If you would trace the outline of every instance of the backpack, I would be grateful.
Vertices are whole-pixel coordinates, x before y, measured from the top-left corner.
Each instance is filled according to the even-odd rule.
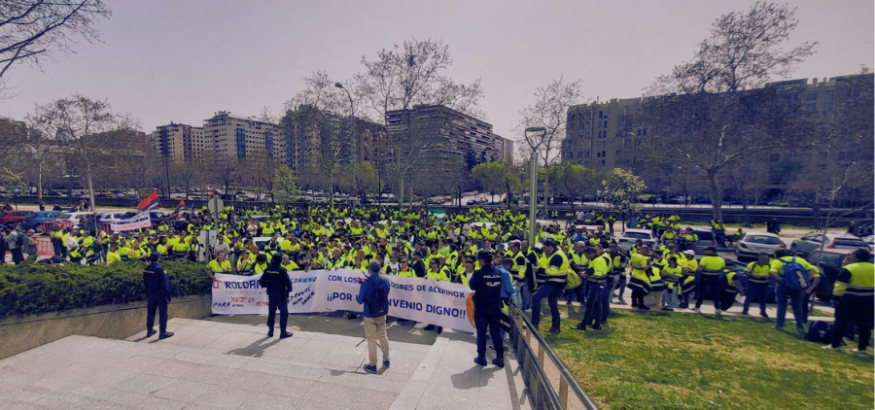
[[[834,329],[834,324],[830,322],[818,321],[814,321],[809,326],[809,331],[804,335],[805,340],[811,341],[817,343],[823,344],[832,342],[832,340]]]
[[[810,283],[809,275],[802,265],[797,262],[795,255],[791,261],[783,261],[782,275],[783,279],[783,283],[787,288],[795,290],[803,289],[808,287]]]
[[[372,317],[378,317],[386,315],[388,312],[388,301],[387,294],[382,284],[383,279],[381,277],[378,283],[379,285],[375,287],[367,301],[368,310]]]
[[[567,274],[567,280],[565,289],[574,289],[578,287],[582,284],[582,279],[576,272],[572,271]]]

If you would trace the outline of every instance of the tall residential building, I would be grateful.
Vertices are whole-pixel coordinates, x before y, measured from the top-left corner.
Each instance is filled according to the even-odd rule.
[[[212,151],[216,157],[234,161],[242,161],[259,158],[268,158],[284,162],[286,161],[286,153],[285,140],[282,129],[279,125],[254,119],[235,116],[226,111],[219,111],[211,118],[204,120],[203,131],[206,151]]]
[[[182,124],[176,124],[172,122],[169,125],[159,126],[149,136],[149,140],[153,149],[161,156],[167,155],[171,162],[179,164],[187,162],[199,162],[203,160],[208,146],[205,141],[203,128]]]
[[[513,163],[514,141],[507,139],[503,137],[498,137],[495,141],[495,149],[497,153],[497,160],[503,161],[507,163]]]
[[[423,171],[429,176],[421,182],[427,185],[447,185],[443,188],[455,190],[457,185],[467,178],[467,172],[459,170],[470,162],[485,162],[510,157],[512,160],[512,143],[508,144],[505,139],[493,133],[491,124],[441,105],[422,105],[412,109],[391,111],[387,113],[389,139],[386,166],[395,169],[397,173],[401,167],[415,168]]]
[[[594,169],[632,168],[658,183],[660,170],[644,163],[652,156],[644,155],[649,145],[658,135],[652,124],[648,124],[648,103],[653,102],[653,97],[613,99],[606,102],[579,105],[570,107],[567,113],[567,135],[561,146],[561,161],[572,161]],[[794,107],[791,115],[807,118],[824,132],[836,127],[838,114],[846,115],[840,121],[847,121],[848,110],[854,110],[853,106],[842,105],[850,98],[862,95],[868,99],[868,104],[861,105],[864,112],[858,116],[872,122],[871,104],[872,98],[872,74],[864,74],[811,80],[799,79],[769,83],[766,87],[776,89],[776,104],[787,104]],[[772,176],[770,188],[777,189],[781,183],[774,175],[789,161],[801,164],[825,165],[827,161],[841,161],[852,158],[855,148],[839,142],[829,146],[811,147],[764,153],[758,161],[768,164],[762,168]],[[870,84],[861,88],[856,84]]]
[[[353,157],[352,131],[350,127],[349,117],[306,106],[300,106],[289,112],[279,122],[284,134],[286,160],[290,168],[297,171],[315,172],[331,163],[341,166],[349,163]],[[377,151],[381,146],[379,138],[385,128],[383,125],[355,118],[355,158],[360,162],[369,161],[376,167],[381,158]]]

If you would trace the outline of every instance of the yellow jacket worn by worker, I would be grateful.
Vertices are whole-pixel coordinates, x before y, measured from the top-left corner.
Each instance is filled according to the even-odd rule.
[[[699,262],[699,266],[703,275],[707,275],[711,276],[716,275],[723,275],[726,264],[725,261],[722,257],[718,256],[710,255],[705,255]]]
[[[647,270],[649,270],[649,258],[639,253],[635,253],[630,257],[631,271],[630,278],[628,286],[632,288],[636,288],[646,294],[651,291],[650,280]]]
[[[557,248],[553,254],[545,258],[547,266],[544,270],[544,274],[539,274],[538,281],[540,283],[556,283],[565,285],[567,281],[567,274],[572,272],[570,261],[562,250]]]
[[[833,295],[837,297],[871,297],[875,296],[875,266],[871,262],[856,262],[844,266],[842,270],[839,274],[834,285]]]

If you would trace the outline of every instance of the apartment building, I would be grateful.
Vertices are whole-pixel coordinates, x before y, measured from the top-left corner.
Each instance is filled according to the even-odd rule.
[[[649,144],[658,138],[658,132],[648,120],[647,108],[653,97],[622,99],[615,98],[607,101],[571,106],[567,113],[567,134],[561,145],[561,161],[572,161],[594,169],[630,168],[649,173],[646,177],[658,178],[657,172],[652,167],[644,169],[642,165],[649,156],[645,154]],[[789,105],[793,106],[793,115],[806,117],[824,133],[833,131],[839,123],[848,121],[848,115],[854,116],[853,110],[859,106],[863,111],[856,116],[871,123],[872,89],[872,73],[819,79],[798,79],[769,83],[766,87],[776,88],[778,105],[783,99],[790,98]],[[765,171],[772,175],[789,160],[799,163],[808,163],[824,166],[829,161],[853,160],[855,148],[839,141],[830,145],[764,153],[763,161],[768,161]],[[867,104],[848,105],[851,98],[858,99],[869,99]]]
[[[171,162],[178,164],[192,162],[201,162],[205,157],[205,151],[212,148],[205,141],[203,128],[190,126],[185,124],[177,124],[172,122],[168,125],[158,126],[155,131],[150,134],[148,139],[153,149],[158,155],[163,157],[166,155]]]
[[[282,128],[278,125],[248,117],[235,116],[226,111],[219,111],[211,118],[204,120],[203,131],[205,151],[211,151],[215,157],[227,160],[238,161],[261,158],[268,158],[284,162],[286,161],[286,144]]]

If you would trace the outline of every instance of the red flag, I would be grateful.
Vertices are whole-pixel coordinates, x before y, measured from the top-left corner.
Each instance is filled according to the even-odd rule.
[[[158,205],[158,196],[157,191],[153,191],[153,192],[141,201],[138,205],[138,209],[141,211],[145,211],[154,208]]]
[[[185,205],[185,201],[184,200],[180,200],[172,216],[173,219],[179,219],[179,215],[182,208],[183,209]]]

